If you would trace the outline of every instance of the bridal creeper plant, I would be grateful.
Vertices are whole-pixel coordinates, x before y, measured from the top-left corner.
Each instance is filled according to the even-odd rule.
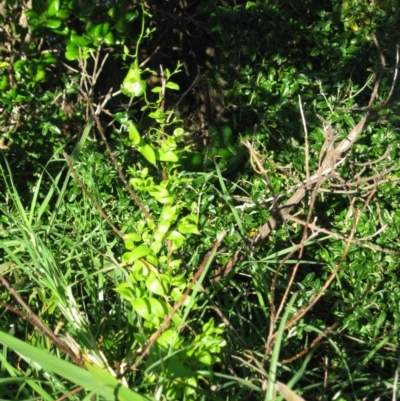
[[[140,78],[143,73],[135,58],[122,85],[122,92],[131,97],[143,96],[145,103],[144,110],[150,110],[149,117],[156,121],[146,137],[141,136],[134,122],[128,120],[125,124],[131,145],[143,156],[150,166],[139,164],[130,168],[130,184],[138,191],[153,199],[160,208],[159,216],[137,222],[135,230],[125,235],[125,244],[127,251],[122,257],[122,262],[131,267],[126,281],[117,286],[116,291],[131,305],[137,316],[139,329],[135,337],[139,344],[144,345],[152,333],[157,330],[171,311],[171,306],[181,299],[190,279],[184,273],[186,269],[179,255],[189,235],[199,235],[197,208],[196,203],[188,203],[180,196],[192,180],[183,176],[179,169],[183,154],[188,151],[187,147],[178,147],[186,135],[181,127],[173,129],[172,134],[167,134],[168,129],[180,122],[175,119],[169,122],[169,113],[164,111],[162,107],[164,90],[161,86],[153,88],[152,92],[159,93],[158,101],[151,103],[146,96],[146,82]],[[174,316],[170,328],[163,332],[151,350],[146,363],[146,381],[158,383],[158,393],[163,394],[172,399],[180,399],[184,396],[195,400],[201,376],[194,372],[202,368],[210,369],[219,359],[218,355],[225,344],[222,327],[216,327],[213,318],[205,323],[199,333],[191,334],[186,328],[185,318],[190,310],[197,309],[196,300],[188,297],[185,302],[186,309],[183,317],[179,312]],[[179,65],[173,73],[165,69],[165,88],[178,89],[178,85],[170,81],[170,77],[179,72]]]
[[[181,127],[173,129],[180,121],[174,118],[169,122],[169,113],[163,110],[163,105],[165,88],[174,90],[179,89],[178,85],[170,80],[173,75],[179,73],[180,64],[172,73],[167,69],[163,72],[165,80],[163,84],[152,89],[153,93],[158,94],[158,100],[151,102],[146,95],[146,81],[142,79],[143,73],[157,74],[149,69],[143,70],[138,65],[138,44],[135,56],[130,56],[128,48],[124,47],[124,59],[133,58],[121,88],[122,93],[132,98],[143,98],[144,104],[142,108],[154,122],[146,137],[140,134],[136,124],[127,116],[117,115],[122,131],[128,132],[130,144],[143,156],[143,161],[129,168],[130,184],[148,199],[154,200],[145,203],[155,205],[152,211],[152,217],[137,222],[133,230],[124,236],[127,252],[122,255],[122,262],[129,267],[125,282],[119,284],[115,289],[119,295],[130,304],[136,314],[138,330],[135,337],[139,345],[144,345],[152,334],[157,330],[171,311],[173,305],[181,299],[191,277],[184,274],[183,262],[179,256],[179,251],[184,247],[189,235],[199,235],[197,208],[196,203],[188,203],[180,196],[192,179],[183,176],[179,169],[183,154],[190,149],[179,145],[187,135]],[[178,313],[174,316],[170,327],[164,331],[152,348],[146,362],[146,367],[144,380],[150,383],[157,383],[157,393],[172,399],[179,399],[184,396],[188,399],[195,399],[202,376],[195,372],[205,367],[209,370],[219,359],[218,355],[225,344],[222,327],[217,327],[212,318],[203,325],[199,333],[187,330],[188,324],[187,319],[189,312],[197,307],[196,300],[188,296],[184,305],[184,314]],[[143,23],[140,39],[150,31],[145,32]]]

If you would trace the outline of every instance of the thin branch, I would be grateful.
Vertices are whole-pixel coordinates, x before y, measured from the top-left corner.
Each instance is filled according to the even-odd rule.
[[[310,177],[309,164],[309,148],[308,133],[307,126],[305,118],[301,100],[301,96],[299,94],[299,103],[302,120],[303,124],[303,127],[305,135],[305,160],[306,180],[308,181]]]
[[[296,360],[305,355],[313,348],[322,340],[327,337],[327,335],[337,328],[341,324],[338,322],[336,322],[326,329],[313,340],[310,345],[292,357],[281,361],[280,363],[284,364],[288,364],[291,363]]]

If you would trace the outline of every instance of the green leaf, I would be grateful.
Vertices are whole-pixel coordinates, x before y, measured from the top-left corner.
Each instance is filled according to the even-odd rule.
[[[165,113],[164,113],[160,110],[156,110],[156,111],[149,113],[148,117],[152,118],[160,122],[165,120]]]
[[[79,59],[80,55],[80,52],[78,47],[72,43],[69,43],[66,48],[66,52],[65,55],[67,60],[72,61]]]
[[[167,200],[170,199],[174,200],[173,199],[172,195],[168,189],[160,185],[156,185],[149,189],[149,194],[162,203],[172,203]]]
[[[122,283],[113,289],[119,294],[125,299],[129,301],[133,299],[134,298],[134,294],[130,285],[131,284],[126,283]]]
[[[167,233],[170,227],[171,223],[169,220],[161,220],[158,226],[157,232],[161,233],[163,237],[166,233]]]
[[[158,160],[166,162],[170,162],[175,163],[179,161],[179,157],[178,156],[174,151],[170,150],[165,151],[161,149],[162,150],[157,151],[156,155]]]
[[[146,144],[142,146],[138,146],[138,149],[139,151],[151,164],[156,165],[156,154],[154,150],[149,144]]]
[[[57,11],[55,15],[55,17],[59,18],[60,19],[65,21],[66,20],[70,17],[70,12],[69,14],[68,10],[63,9],[58,11]]]
[[[148,247],[144,245],[140,245],[140,246],[136,248],[132,251],[124,253],[122,256],[122,262],[127,263],[131,263],[137,259],[143,258],[144,257],[148,255],[151,251]]]
[[[172,230],[166,237],[166,239],[175,241],[178,240],[185,240],[186,237],[181,233],[175,230]]]
[[[174,90],[178,90],[180,89],[179,85],[173,82],[167,82],[165,86],[170,89]]]
[[[124,237],[125,245],[126,249],[131,250],[135,248],[135,242],[141,242],[142,240],[141,236],[137,233],[128,233],[130,234],[125,234]]]
[[[115,40],[112,32],[111,31],[107,33],[104,37],[104,42],[109,46],[115,44]]]
[[[124,80],[121,87],[121,92],[130,97],[138,97],[142,95],[146,89],[146,82],[141,79],[141,71],[136,63],[132,63]]]
[[[135,249],[135,250],[131,252],[131,257],[135,259],[134,260],[142,258],[150,253],[150,249],[144,245],[140,245],[140,246]]]
[[[108,32],[109,32],[110,25],[108,22],[104,22],[95,26],[93,34],[96,37],[103,39]]]
[[[141,141],[141,138],[139,133],[136,127],[133,123],[130,123],[129,128],[129,138],[134,145],[139,145]]]
[[[160,235],[158,239],[156,234],[155,233],[154,238],[155,239],[151,244],[151,249],[154,255],[157,255],[161,250],[163,246],[163,244],[161,240],[162,238]]]
[[[71,43],[75,45],[75,46],[82,47],[87,46],[92,43],[92,40],[89,38],[79,35],[75,32],[73,31],[71,34],[70,39]]]
[[[160,221],[166,220],[168,221],[172,221],[176,218],[177,208],[176,206],[172,206],[168,205],[169,206],[164,206],[164,207],[160,216]]]
[[[183,234],[200,234],[197,225],[184,223],[179,223],[178,226],[178,230]]]
[[[124,20],[127,22],[131,22],[138,18],[139,16],[139,12],[140,11],[136,10],[132,12],[126,12],[124,15]]]
[[[7,76],[3,75],[1,78],[0,83],[0,90],[2,91],[6,90],[6,89],[8,86],[8,80]]]
[[[60,0],[50,0],[47,7],[47,13],[49,16],[53,16],[59,11],[60,7]]]
[[[61,26],[61,29],[56,29],[52,30],[58,35],[64,36],[68,36],[70,32],[70,29],[66,26]]]
[[[183,341],[179,338],[179,334],[176,331],[172,329],[167,329],[169,330],[165,330],[157,340],[157,343],[161,346],[168,348],[166,347],[174,347],[178,346],[180,342],[182,342]]]
[[[166,303],[153,297],[147,297],[143,298],[135,299],[131,301],[132,306],[138,314],[142,317],[147,320],[151,319],[152,315],[163,318],[168,314],[168,307]]]
[[[200,233],[197,226],[198,222],[198,219],[196,215],[188,215],[179,221],[177,229],[183,234],[200,234]]]
[[[167,291],[166,283],[162,284],[158,278],[153,276],[149,277],[146,281],[146,286],[148,290],[158,295],[163,296],[167,293]]]
[[[133,233],[128,233],[124,235],[124,240],[130,240],[134,242],[140,242],[142,239],[141,235],[135,232],[131,232]]]
[[[196,352],[195,351],[195,356],[198,361],[204,365],[208,366],[212,366],[212,365],[215,361],[216,358],[207,350],[205,349],[203,349]]]
[[[63,22],[59,19],[52,18],[54,19],[47,19],[45,22],[46,27],[50,28],[55,29],[59,28]]]

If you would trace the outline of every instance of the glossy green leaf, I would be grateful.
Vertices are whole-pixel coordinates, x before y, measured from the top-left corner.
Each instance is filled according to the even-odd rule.
[[[50,0],[48,3],[47,9],[47,13],[49,16],[53,16],[59,11],[60,7],[60,0]]]
[[[207,349],[203,349],[196,352],[195,351],[195,356],[198,361],[204,365],[208,366],[212,366],[213,363],[215,363],[215,358]]]
[[[133,233],[124,234],[124,240],[130,240],[134,242],[140,242],[142,239],[141,235],[135,232],[131,232]]]
[[[122,93],[130,97],[138,97],[142,96],[146,89],[146,82],[142,80],[137,80],[135,81],[132,80],[128,81],[124,81],[121,90]]]
[[[138,147],[139,152],[148,160],[151,164],[156,165],[156,155],[155,151],[152,146],[148,145],[149,144],[145,144]]]
[[[178,334],[175,330],[170,329],[166,329],[157,340],[157,343],[161,346],[168,348],[166,347],[177,347],[182,340],[180,338]]]
[[[56,29],[60,27],[62,23],[63,22],[59,19],[53,18],[49,19],[46,19],[45,24],[48,28]]]
[[[129,301],[133,299],[134,298],[134,294],[132,290],[131,285],[127,283],[122,283],[113,289],[119,294],[125,299]]]
[[[92,43],[92,40],[89,38],[79,35],[75,32],[72,32],[70,38],[71,43],[76,46],[81,47],[87,46]]]
[[[177,213],[177,207],[175,206],[167,205],[169,206],[164,206],[164,207],[160,216],[160,221],[164,221],[164,220],[168,221],[172,221],[175,220]]]
[[[115,41],[113,33],[111,31],[109,32],[104,36],[104,40],[105,44],[109,46],[115,44]]]
[[[110,24],[107,22],[106,22],[96,25],[93,33],[96,37],[103,38],[104,38],[107,33],[108,33],[110,29]]]
[[[173,230],[166,236],[166,239],[170,240],[174,240],[174,241],[178,240],[182,241],[185,240],[186,237],[181,233],[179,231]]]
[[[129,264],[134,262],[136,260],[148,255],[151,251],[150,248],[149,248],[144,245],[140,245],[140,246],[129,252],[124,253],[122,256],[122,262],[127,263]]]
[[[157,277],[152,276],[147,279],[145,284],[146,284],[147,289],[151,292],[158,295],[162,296],[166,295],[167,291],[166,283],[162,283]]]
[[[129,128],[129,138],[133,144],[134,145],[139,145],[141,141],[141,138],[139,133],[136,127],[133,123],[130,123]]]
[[[170,150],[165,151],[161,149],[162,150],[157,151],[156,155],[157,159],[158,160],[166,162],[171,162],[175,163],[179,161],[179,157],[178,156],[174,151]]]
[[[75,45],[71,43],[67,45],[65,56],[67,60],[72,61],[79,59],[80,55],[79,48]]]
[[[165,87],[173,90],[178,90],[180,89],[179,85],[173,82],[169,82],[171,81],[167,82],[165,86],[167,86]]]
[[[130,97],[141,97],[146,89],[146,82],[143,80],[141,80],[141,71],[136,63],[132,63],[124,80],[121,87],[121,92]]]
[[[139,12],[140,11],[136,10],[132,12],[126,12],[124,15],[124,20],[127,22],[131,22],[138,18],[139,16]]]
[[[55,17],[64,21],[68,19],[70,16],[70,15],[69,11],[65,9],[61,9],[56,12]]]
[[[69,30],[68,26],[63,25],[59,28],[61,29],[53,29],[54,33],[56,33],[58,35],[64,36],[68,36],[70,33],[70,28]]]
[[[131,252],[131,257],[134,260],[142,258],[150,253],[150,249],[144,245],[141,245]]]
[[[132,300],[131,303],[136,312],[142,317],[147,320],[151,319],[152,315],[163,318],[168,314],[169,309],[167,305],[164,301],[157,299],[153,297],[146,297]]]
[[[177,229],[178,227],[179,232],[180,232],[183,234],[200,234],[197,225],[185,223],[179,223]]]

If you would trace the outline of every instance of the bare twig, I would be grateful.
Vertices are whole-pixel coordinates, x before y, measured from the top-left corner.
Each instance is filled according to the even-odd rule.
[[[329,334],[338,327],[339,327],[340,323],[336,322],[326,329],[313,340],[310,345],[292,357],[281,361],[282,364],[287,364],[291,363],[296,360],[305,355],[313,348],[322,340],[327,337],[328,333]]]
[[[307,182],[310,178],[309,163],[309,149],[308,132],[304,114],[301,100],[301,96],[299,94],[299,103],[300,109],[303,125],[303,127],[305,135],[305,162],[306,178]]]

